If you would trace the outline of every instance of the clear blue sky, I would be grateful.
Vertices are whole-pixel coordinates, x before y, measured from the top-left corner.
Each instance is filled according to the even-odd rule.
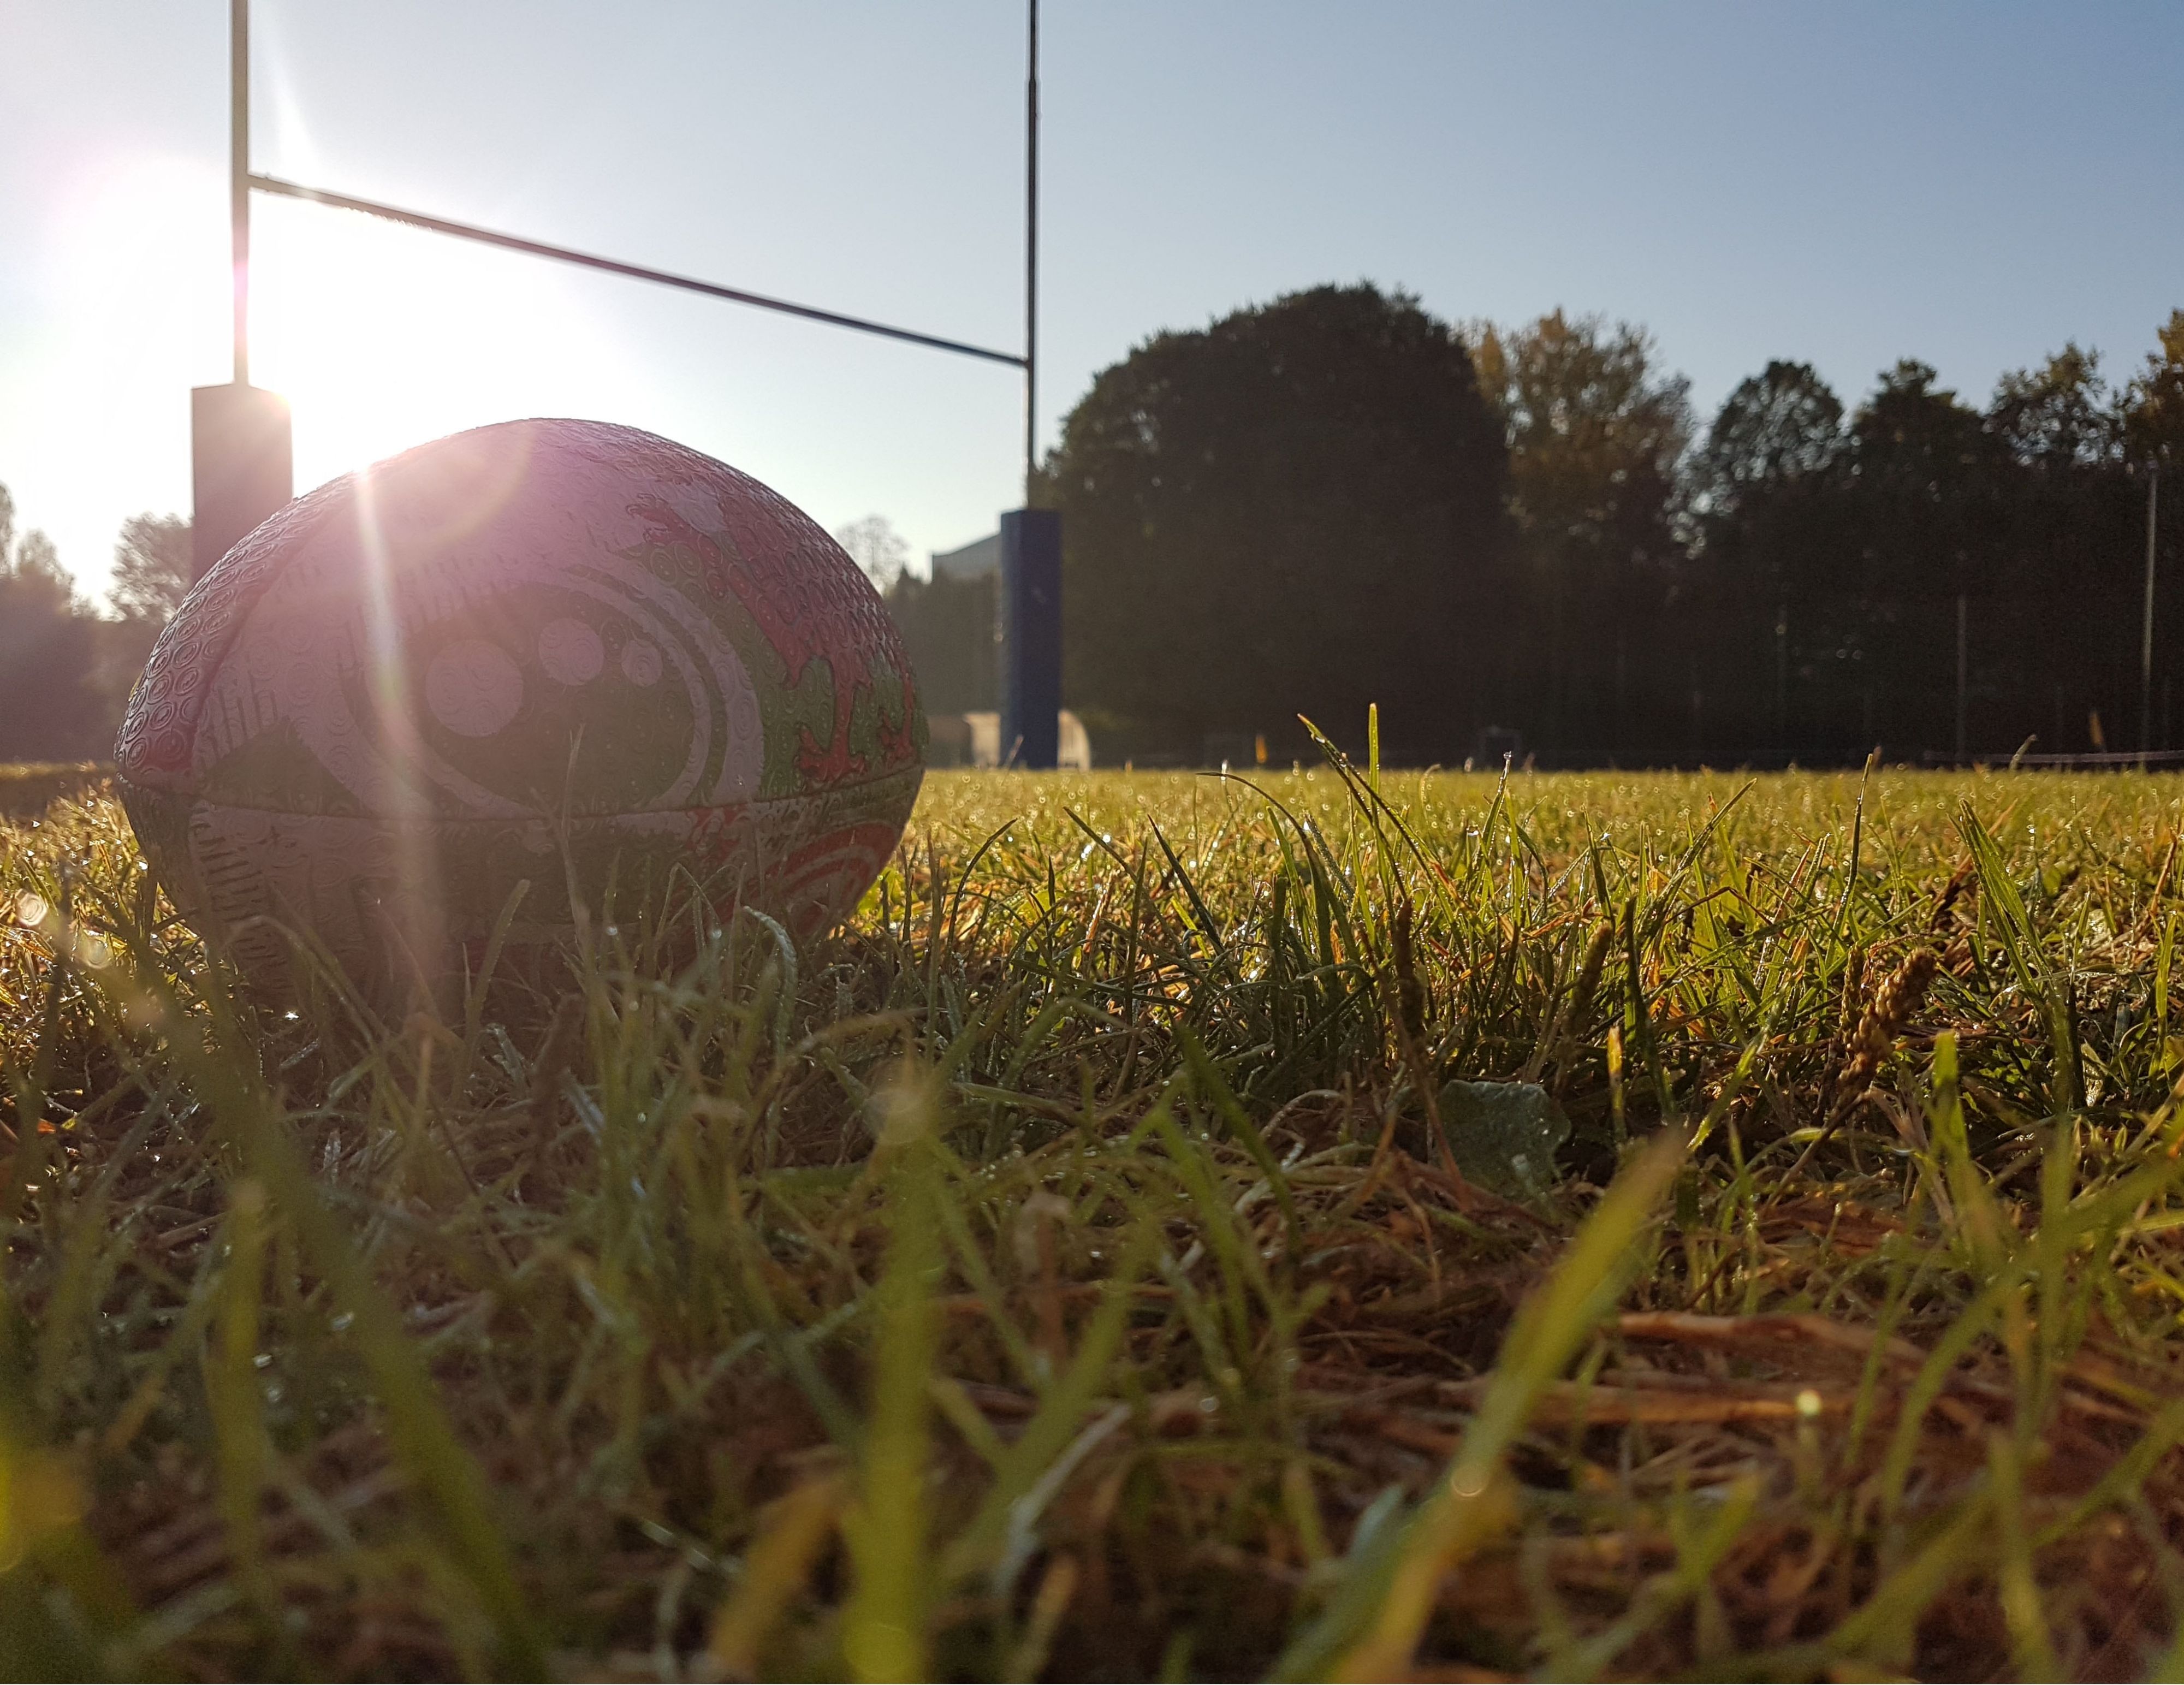
[[[1145,337],[1305,285],[1362,278],[1410,288],[1444,316],[1523,319],[1557,305],[1645,323],[1704,412],[1772,356],[1810,360],[1853,403],[1884,364],[1915,354],[1972,397],[2075,338],[2127,374],[2184,290],[2184,5],[1278,4],[1047,0],[1041,441],[1098,371]],[[327,187],[1007,349],[1021,339],[1022,6],[1010,0],[780,0],[768,6],[693,0],[257,0],[256,167]],[[591,415],[654,427],[759,474],[830,525],[880,512],[922,553],[975,538],[1017,497],[1021,392],[1015,372],[376,226],[334,211],[259,201],[259,372],[296,399],[299,487],[453,427],[527,413]],[[95,590],[122,516],[188,505],[187,388],[226,378],[226,0],[0,0],[0,479]]]

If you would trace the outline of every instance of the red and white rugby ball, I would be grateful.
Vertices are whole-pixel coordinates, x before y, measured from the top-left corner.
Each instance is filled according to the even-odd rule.
[[[370,975],[444,974],[484,940],[521,883],[514,934],[539,940],[570,928],[571,891],[597,912],[611,879],[632,895],[679,867],[713,890],[812,933],[850,912],[894,849],[919,789],[927,728],[900,639],[878,594],[852,560],[809,517],[755,479],[696,452],[633,427],[535,419],[482,427],[426,444],[309,493],[253,532],[199,581],[158,644],[129,706],[116,753],[121,796],[155,872],[185,917],[248,964],[283,968],[289,930],[306,934],[345,966]]]

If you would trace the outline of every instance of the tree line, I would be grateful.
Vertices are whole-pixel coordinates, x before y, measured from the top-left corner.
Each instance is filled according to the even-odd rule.
[[[0,762],[100,760],[109,758],[129,694],[161,628],[181,600],[191,580],[189,522],[174,516],[140,515],[124,522],[117,542],[112,580],[103,611],[81,596],[47,533],[35,528],[18,533],[14,497],[0,484]]]
[[[1040,468],[1034,499],[1065,514],[1065,699],[1087,722],[1103,761],[1180,762],[1311,755],[1303,716],[1353,750],[1376,703],[1388,759],[1446,765],[1514,750],[1549,766],[1855,764],[1877,746],[1888,757],[2184,747],[2184,310],[2175,311],[2137,365],[2112,383],[2097,353],[2070,343],[2039,365],[2003,374],[1983,405],[1942,388],[1930,365],[1899,361],[1852,408],[1806,363],[1778,360],[1739,384],[1705,425],[1642,328],[1554,311],[1519,326],[1440,321],[1408,295],[1360,285],[1318,287],[1147,341],[1096,377]],[[17,533],[14,504],[0,486],[0,760],[103,758],[150,644],[188,586],[188,522],[147,514],[124,523],[104,608],[84,601],[42,533]],[[934,712],[994,706],[993,582],[918,579],[884,522],[865,521],[839,535],[886,590]],[[2150,482],[2164,471],[2168,514],[2158,527],[2151,686],[2141,672]]]
[[[1845,764],[1878,747],[1889,757],[2172,745],[2184,729],[2171,678],[2184,664],[2184,579],[2174,572],[2184,527],[2184,311],[2174,313],[2139,367],[2111,385],[2097,354],[2074,345],[2002,378],[1984,406],[1942,388],[1928,365],[1899,361],[1851,409],[1808,364],[1777,360],[1740,384],[1705,426],[1643,329],[1555,311],[1518,327],[1438,321],[1411,297],[1366,286],[1320,287],[1146,342],[1095,379],[1044,465],[1039,499],[1064,511],[1067,693],[1106,759],[1229,759],[1262,737],[1277,759],[1310,753],[1300,713],[1354,747],[1376,702],[1388,756],[1442,764],[1518,745],[1543,765]],[[2148,477],[2173,464],[2157,570],[2153,681],[2142,744],[2140,657]]]

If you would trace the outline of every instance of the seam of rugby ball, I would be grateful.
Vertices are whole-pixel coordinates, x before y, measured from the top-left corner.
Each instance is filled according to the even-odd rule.
[[[333,513],[333,506],[353,496],[354,474],[343,475],[282,507],[219,560],[193,589],[226,583],[222,573],[239,575],[226,601],[203,607],[199,620],[223,615],[226,621],[201,635],[211,650],[201,669],[204,676],[187,714],[176,723],[188,740],[189,762],[174,773],[154,768],[132,767],[131,738],[145,731],[145,723],[135,720],[135,698],[125,718],[116,751],[116,775],[125,782],[145,790],[189,797],[198,793],[190,787],[198,734],[213,693],[213,678],[225,663],[249,618],[286,564],[288,549],[299,525],[315,529]],[[185,643],[192,636],[187,600],[155,643],[145,674],[151,677],[171,633],[182,633]]]
[[[819,789],[748,798],[744,801],[667,808],[628,808],[604,812],[570,814],[566,817],[572,825],[757,808],[871,789],[909,778],[921,782],[927,767],[921,762],[872,778],[830,785]],[[382,823],[404,823],[393,815],[375,812],[331,813],[244,802],[210,796],[196,790],[166,791],[124,778],[122,781],[156,793],[179,795],[208,808],[243,812],[270,813],[287,817]],[[542,811],[526,811],[520,816],[471,815],[429,815],[421,822],[436,827],[525,825],[539,821],[554,822],[561,816]]]
[[[187,740],[186,763],[173,772],[141,763],[149,759],[148,723],[134,718],[135,707],[126,710],[115,753],[116,777],[137,789],[203,800],[192,784],[198,739],[214,690],[214,678],[242,637],[255,609],[290,561],[298,544],[333,513],[354,497],[354,472],[338,477],[285,505],[220,560],[199,584],[217,586],[238,575],[228,600],[203,605],[199,619],[209,621],[197,669],[203,675],[187,715],[174,723]],[[543,426],[553,428],[564,444],[608,460],[615,453],[600,449],[602,440],[641,440],[649,453],[675,457],[692,477],[716,483],[723,471],[750,501],[764,507],[779,526],[855,565],[835,540],[805,512],[760,480],[674,440],[623,425],[570,418],[526,418],[465,431],[471,433]],[[916,684],[899,625],[884,611],[878,622],[883,661]],[[879,785],[900,774],[884,772],[874,776],[753,801],[796,800]],[[145,672],[153,677],[171,633],[181,633],[183,644],[194,643],[187,602],[156,643]],[[616,816],[714,811],[703,804],[671,809],[638,808]],[[240,811],[294,813],[294,809],[219,801],[212,804]],[[421,444],[389,460],[390,465],[429,447]],[[902,771],[922,772],[922,762]]]

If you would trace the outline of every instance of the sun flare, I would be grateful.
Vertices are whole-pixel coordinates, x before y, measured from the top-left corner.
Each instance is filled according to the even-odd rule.
[[[254,209],[253,381],[285,394],[294,414],[298,488],[469,426],[533,415],[626,413],[644,401],[627,359],[583,304],[582,282],[538,262],[343,212],[260,198]]]

